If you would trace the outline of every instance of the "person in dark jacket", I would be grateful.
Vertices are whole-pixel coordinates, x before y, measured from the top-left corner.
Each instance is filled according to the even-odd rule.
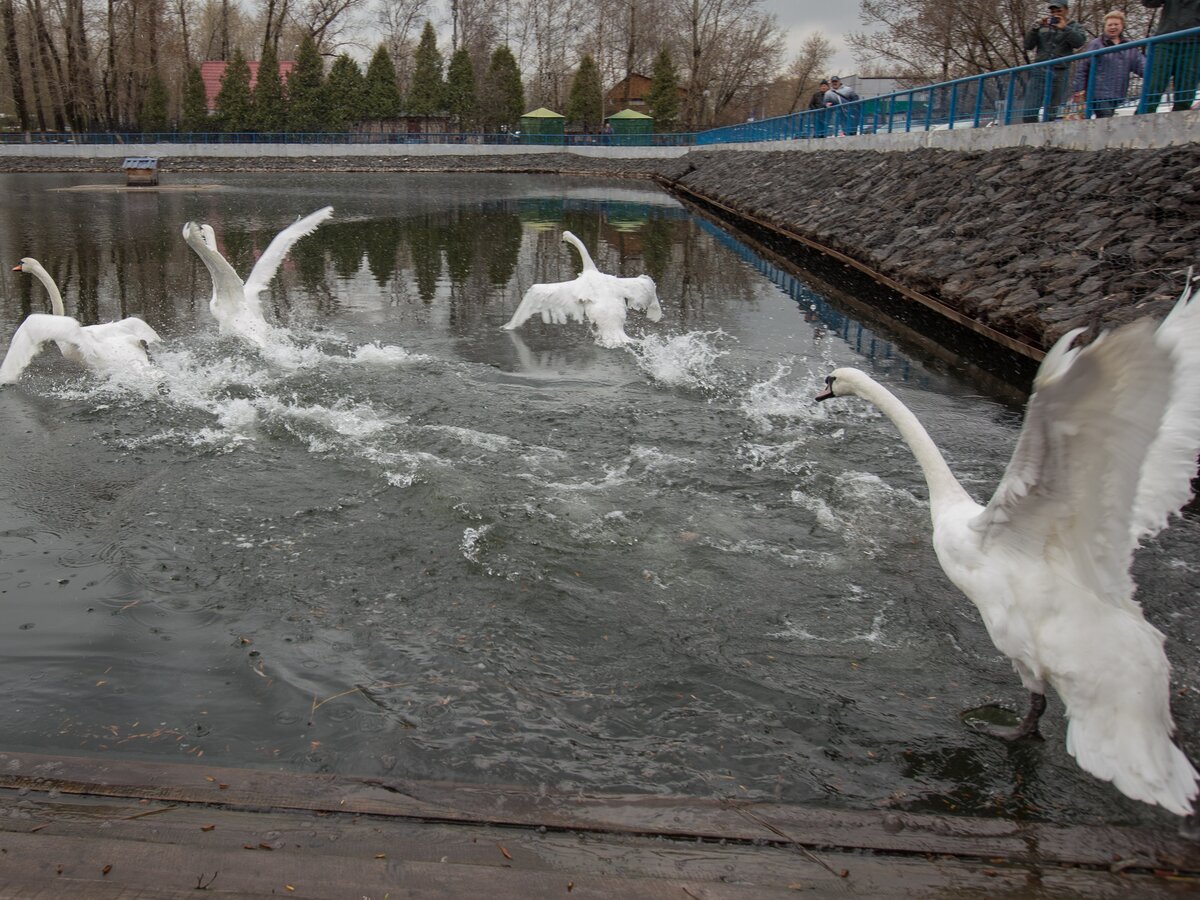
[[[1146,84],[1146,105],[1138,112],[1156,112],[1162,95],[1167,89],[1168,83],[1173,82],[1173,111],[1188,110],[1196,98],[1197,86],[1200,81],[1200,37],[1192,36],[1177,41],[1163,42],[1153,45],[1150,63],[1150,71]],[[1141,0],[1144,7],[1163,10],[1155,35],[1161,35],[1200,26],[1200,0]]]
[[[1088,39],[1080,23],[1068,20],[1068,8],[1062,0],[1052,0],[1048,5],[1048,15],[1032,27],[1025,37],[1024,48],[1028,51],[1036,50],[1035,62],[1045,62],[1066,57],[1078,51]],[[1022,120],[1028,123],[1038,121],[1038,111],[1045,105],[1044,122],[1057,119],[1058,109],[1066,99],[1069,83],[1069,64],[1065,61],[1034,70],[1026,75],[1026,84],[1020,104]]]
[[[1105,53],[1076,64],[1072,82],[1072,91],[1076,102],[1087,100],[1088,114],[1097,118],[1111,117],[1115,109],[1126,99],[1131,75],[1143,75],[1144,57],[1139,48],[1126,48]],[[1107,47],[1115,47],[1125,42],[1125,13],[1113,10],[1104,17],[1104,33],[1083,46],[1081,52],[1097,50]]]
[[[806,118],[809,123],[811,137],[825,138],[825,117],[824,113],[810,112]],[[812,111],[825,109],[824,97],[830,86],[828,80],[822,80],[819,84],[818,89],[812,94],[807,109]]]

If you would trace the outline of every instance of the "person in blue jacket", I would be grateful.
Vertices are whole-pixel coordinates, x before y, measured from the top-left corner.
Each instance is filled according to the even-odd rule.
[[[1061,0],[1051,0],[1048,5],[1048,15],[1037,22],[1026,34],[1024,45],[1026,51],[1036,51],[1034,62],[1046,62],[1067,57],[1079,51],[1087,40],[1086,33],[1078,22],[1069,20],[1067,4]],[[1039,68],[1028,73],[1024,91],[1020,103],[1020,113],[1023,121],[1029,123],[1038,121],[1038,113],[1045,103],[1044,121],[1053,121],[1066,98],[1069,86],[1069,63],[1065,61]],[[1047,79],[1049,79],[1049,96],[1047,99]]]
[[[1126,99],[1131,76],[1143,74],[1145,58],[1140,49],[1135,47],[1109,51],[1076,64],[1072,82],[1072,91],[1076,102],[1083,102],[1086,98],[1088,115],[1097,118],[1111,117],[1118,106]],[[1124,13],[1118,10],[1105,15],[1103,34],[1085,44],[1080,52],[1092,51],[1127,43],[1124,32],[1126,22]]]

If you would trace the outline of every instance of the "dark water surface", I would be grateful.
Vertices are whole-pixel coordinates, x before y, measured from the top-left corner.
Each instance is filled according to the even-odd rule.
[[[925,484],[889,422],[859,402],[811,403],[829,368],[858,364],[887,383],[921,416],[977,499],[990,495],[1014,443],[1021,412],[892,343],[770,267],[655,188],[635,183],[502,175],[166,176],[167,184],[216,184],[198,192],[106,193],[53,190],[112,179],[105,176],[2,176],[1,258],[38,257],[62,285],[68,311],[89,322],[140,314],[162,335],[154,378],[102,380],[45,351],[17,385],[0,389],[0,749],[142,758],[582,790],[741,796],[857,808],[891,807],[1080,822],[1172,822],[1079,771],[1064,751],[1062,707],[1052,698],[1044,744],[1007,748],[964,729],[957,711],[987,701],[1024,702],[1012,668],[992,647],[974,609],[943,577],[931,550]],[[665,314],[657,325],[631,315],[635,348],[603,351],[579,325],[500,330],[530,283],[574,278],[578,264],[558,236],[565,227],[582,237],[605,272],[655,277]],[[328,203],[336,216],[299,244],[263,299],[280,338],[261,352],[217,335],[207,273],[179,235],[186,219],[211,222],[227,259],[244,275],[279,227]],[[1200,742],[1197,521],[1185,518],[1138,557],[1146,615],[1168,634],[1185,746]],[[46,310],[40,284],[7,270],[0,279],[0,329],[7,338],[26,313]]]

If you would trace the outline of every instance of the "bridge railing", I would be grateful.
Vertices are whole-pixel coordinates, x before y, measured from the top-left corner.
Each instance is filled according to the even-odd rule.
[[[709,130],[696,135],[696,144],[784,140],[856,134],[894,133],[982,127],[1027,122],[1156,111],[1165,96],[1176,109],[1193,104],[1200,75],[1200,27],[1124,43],[1063,58],[967,77],[820,109]]]

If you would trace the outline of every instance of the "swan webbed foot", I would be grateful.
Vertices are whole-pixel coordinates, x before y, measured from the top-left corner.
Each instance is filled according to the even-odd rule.
[[[1044,694],[1031,692],[1029,708],[1024,717],[1014,725],[1002,724],[999,719],[1015,719],[1015,715],[1010,711],[1001,707],[987,706],[966,710],[962,714],[963,722],[979,733],[1008,742],[1013,742],[1029,738],[1042,739],[1039,727],[1039,721],[1046,708],[1046,700]]]

